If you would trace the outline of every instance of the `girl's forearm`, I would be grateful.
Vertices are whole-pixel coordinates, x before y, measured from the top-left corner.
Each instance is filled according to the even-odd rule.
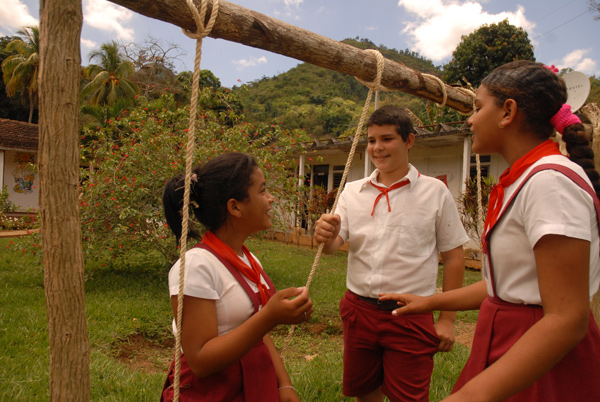
[[[481,304],[488,296],[487,291],[486,282],[483,280],[474,284],[464,287],[437,294],[430,297],[429,303],[431,307],[431,310],[453,311],[476,310],[480,308]]]

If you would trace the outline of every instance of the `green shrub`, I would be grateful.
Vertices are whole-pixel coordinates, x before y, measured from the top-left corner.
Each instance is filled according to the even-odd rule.
[[[164,184],[169,178],[184,172],[189,113],[187,108],[175,108],[171,95],[165,95],[151,103],[140,97],[138,106],[104,125],[85,130],[82,137],[82,158],[87,167],[81,169],[80,211],[84,249],[88,257],[97,258],[108,256],[115,259],[124,258],[130,253],[156,249],[169,261],[174,260],[176,251],[175,241],[163,218],[161,198]],[[295,159],[291,157],[294,144],[304,139],[304,133],[287,131],[277,124],[264,123],[256,124],[238,123],[243,118],[227,105],[235,103],[226,91],[222,91],[209,103],[212,88],[204,88],[200,98],[207,107],[199,116],[196,129],[194,164],[202,163],[215,156],[230,151],[248,152],[254,155],[269,181],[269,190],[279,199],[283,198],[296,183],[292,173],[297,169]]]

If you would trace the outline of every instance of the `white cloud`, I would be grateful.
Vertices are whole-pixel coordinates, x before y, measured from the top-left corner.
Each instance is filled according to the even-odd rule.
[[[581,72],[589,75],[593,75],[598,73],[597,63],[593,59],[584,56],[589,53],[592,49],[579,49],[571,52],[564,57],[559,61],[555,63],[557,68],[561,69],[566,68],[572,68],[573,70]]]
[[[97,47],[98,46],[97,42],[96,42],[92,40],[81,38],[81,45],[89,49],[93,49]]]
[[[245,59],[233,60],[233,63],[237,65],[237,70],[240,71],[245,69],[249,67],[253,67],[258,65],[261,64],[266,64],[268,59],[264,56],[263,56],[259,58],[253,57],[249,59]]]
[[[27,6],[21,0],[2,0],[2,7],[0,7],[0,35],[5,36],[14,35],[16,31],[24,27],[39,25],[39,21],[31,15]]]
[[[134,32],[132,28],[126,27],[126,23],[130,21],[134,14],[131,11],[104,0],[86,0],[84,8],[84,22],[95,28],[102,30],[116,33],[118,39],[126,41],[133,41],[134,37]]]
[[[301,18],[298,14],[300,11],[300,6],[304,0],[283,0],[283,4],[285,5],[284,10],[280,11],[281,10],[273,10],[273,17],[281,19],[290,19],[298,22]]]
[[[300,4],[303,3],[303,0],[284,0],[284,2],[286,5],[286,6],[290,7],[292,6],[299,7]]]
[[[406,10],[410,15],[412,22],[406,23],[403,32],[409,35],[413,44],[412,49],[435,62],[439,62],[451,56],[461,39],[461,35],[468,35],[484,24],[497,23],[507,18],[511,24],[521,27],[528,31],[534,28],[535,24],[527,20],[524,14],[525,9],[520,5],[515,12],[503,12],[496,14],[485,13],[480,3],[470,0],[460,3],[454,0],[398,0],[398,5]]]

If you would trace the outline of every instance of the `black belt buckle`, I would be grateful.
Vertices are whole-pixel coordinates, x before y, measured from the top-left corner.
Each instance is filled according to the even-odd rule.
[[[380,310],[387,311],[392,311],[400,307],[395,300],[383,300],[383,301],[377,298],[364,297],[364,296],[357,295],[358,299],[366,302],[375,306]]]
[[[377,305],[380,310],[388,311],[392,311],[396,309],[401,308],[400,307],[395,300],[381,300],[377,299]]]

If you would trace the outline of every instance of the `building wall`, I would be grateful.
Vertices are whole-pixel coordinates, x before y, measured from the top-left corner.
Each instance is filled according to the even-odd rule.
[[[29,162],[37,163],[37,154],[33,152],[3,151],[3,158],[0,158],[3,185],[6,186],[9,194],[9,200],[15,204],[22,210],[35,209],[39,209],[39,175],[29,167]]]
[[[455,145],[455,146],[431,149],[412,149],[409,154],[409,162],[415,166],[422,174],[435,177],[439,176],[443,176],[451,192],[456,199],[460,194],[462,171],[462,145]],[[345,166],[348,154],[337,154],[335,155],[325,155],[319,158],[314,158],[306,162],[310,165],[329,165],[329,175],[328,190],[335,188],[334,183],[334,166]],[[347,177],[347,182],[358,180],[365,177],[365,157],[368,158],[364,150],[357,150]],[[374,169],[369,160],[370,172]],[[307,169],[307,173],[311,172]]]
[[[461,144],[440,148],[429,149],[421,148],[412,148],[409,154],[409,162],[414,165],[421,174],[442,179],[446,183],[454,198],[457,199],[460,194],[463,174],[462,170],[463,156],[462,157],[463,148]]]

